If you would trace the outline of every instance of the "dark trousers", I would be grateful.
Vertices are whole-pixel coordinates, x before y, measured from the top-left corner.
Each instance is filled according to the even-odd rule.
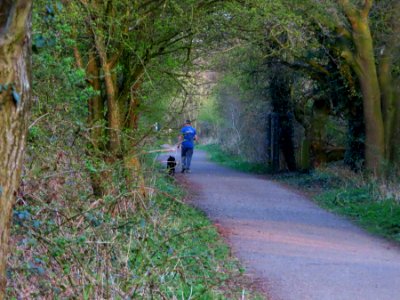
[[[182,147],[181,153],[182,165],[182,169],[186,170],[189,169],[190,169],[192,157],[193,155],[193,148],[188,148]]]

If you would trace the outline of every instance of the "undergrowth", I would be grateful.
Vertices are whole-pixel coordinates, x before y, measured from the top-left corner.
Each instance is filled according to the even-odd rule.
[[[63,150],[52,153],[47,150],[57,148],[56,144],[40,143],[40,138],[35,143],[31,142],[23,181],[13,216],[11,252],[8,263],[7,299],[221,299],[255,299],[254,294],[247,291],[249,286],[237,261],[230,257],[228,248],[220,239],[215,228],[203,214],[183,202],[184,194],[166,174],[158,172],[156,167],[146,159],[142,161],[147,193],[143,196],[139,189],[128,188],[122,175],[122,166],[115,164],[103,166],[113,179],[108,189],[110,193],[100,198],[94,196],[90,186],[89,172],[96,171],[90,163],[85,163],[86,156],[73,147],[69,148],[61,141]]]

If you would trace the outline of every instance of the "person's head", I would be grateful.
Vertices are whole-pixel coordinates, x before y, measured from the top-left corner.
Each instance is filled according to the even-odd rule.
[[[191,120],[187,119],[185,122],[185,125],[191,125]]]

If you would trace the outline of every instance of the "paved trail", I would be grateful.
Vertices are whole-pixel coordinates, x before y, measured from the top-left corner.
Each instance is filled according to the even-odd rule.
[[[252,175],[245,174],[222,167],[208,161],[204,152],[196,150],[192,164],[193,173],[182,175],[197,189],[194,204],[206,213],[215,222],[222,226],[234,253],[242,262],[250,273],[254,274],[260,280],[270,299],[294,300],[313,299],[384,300],[400,299],[400,248],[380,239],[372,237],[345,220],[321,209],[302,195],[293,192],[271,181]]]

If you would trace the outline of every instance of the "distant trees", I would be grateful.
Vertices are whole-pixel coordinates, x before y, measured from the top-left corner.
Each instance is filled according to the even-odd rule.
[[[31,68],[30,57],[31,45],[30,26],[32,1],[22,0],[10,1],[6,0],[0,3],[0,299],[3,299],[6,285],[6,264],[12,209],[19,186],[25,145],[27,125],[31,100],[31,85],[30,76]]]

